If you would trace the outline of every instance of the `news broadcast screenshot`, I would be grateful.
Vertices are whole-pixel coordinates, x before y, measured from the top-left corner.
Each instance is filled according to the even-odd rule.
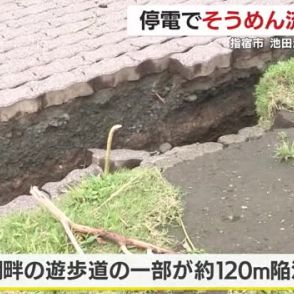
[[[149,294],[294,294],[294,1],[286,0],[0,0],[0,294],[84,294],[88,293]]]

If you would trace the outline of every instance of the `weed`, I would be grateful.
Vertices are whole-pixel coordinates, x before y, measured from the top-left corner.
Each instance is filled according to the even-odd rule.
[[[294,57],[286,61],[281,61],[268,67],[266,71],[256,87],[255,95],[256,97],[256,111],[259,118],[259,123],[267,127],[271,126],[276,111],[280,109],[284,109],[292,111],[294,110]]]
[[[286,133],[285,132],[281,132],[278,134],[279,138],[279,143],[276,145],[274,157],[280,160],[281,161],[287,161],[293,159],[294,159],[294,141],[290,142],[290,141]]]

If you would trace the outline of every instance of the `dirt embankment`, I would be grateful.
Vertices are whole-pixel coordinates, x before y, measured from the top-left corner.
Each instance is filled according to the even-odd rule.
[[[174,146],[192,143],[196,141],[211,141],[223,134],[234,132],[241,128],[255,123],[254,104],[252,95],[253,87],[258,77],[257,73],[241,78],[245,74],[240,72],[226,73],[219,72],[207,79],[203,78],[196,81],[188,81],[176,75],[164,73],[149,76],[137,82],[121,84],[118,88],[102,90],[91,96],[76,99],[69,103],[63,105],[49,107],[38,113],[20,116],[0,125],[0,204],[6,203],[16,196],[27,192],[30,185],[40,185],[46,182],[59,180],[75,167],[85,166],[89,164],[89,155],[86,148],[105,147],[106,135],[111,126],[118,123],[123,124],[123,129],[118,132],[114,142],[114,147],[152,150],[157,149],[162,142],[169,142]],[[198,89],[201,87],[211,87],[212,82],[215,86],[209,90]],[[158,93],[164,100],[164,104],[156,95]]]

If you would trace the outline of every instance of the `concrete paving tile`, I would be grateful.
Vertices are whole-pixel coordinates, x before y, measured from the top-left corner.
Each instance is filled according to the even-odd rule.
[[[199,76],[206,76],[210,74],[217,68],[225,68],[230,67],[230,61],[232,50],[216,45],[216,43],[209,43],[211,44],[194,47],[190,50],[182,54],[175,54],[171,57],[172,61],[172,65],[174,69],[180,73],[188,79],[192,79]]]
[[[57,103],[60,97],[60,103],[68,98],[89,93],[93,90],[88,88],[87,82],[92,81],[96,90],[105,87],[113,87],[124,81],[136,80],[144,75],[169,69],[178,73],[187,79],[192,79],[197,76],[210,75],[217,67],[226,68],[232,65],[236,67],[241,66],[245,59],[255,58],[252,52],[247,52],[240,60],[231,59],[231,51],[228,47],[228,39],[224,38],[187,36],[181,37],[162,36],[158,37],[141,37],[127,36],[127,6],[134,4],[158,4],[156,0],[104,0],[105,8],[99,6],[100,1],[93,0],[20,0],[16,2],[11,0],[3,0],[0,4],[0,109],[2,114],[0,121],[3,117],[3,109],[11,108],[5,117],[13,117],[13,111],[21,111],[20,105],[23,100],[32,101],[32,107],[24,103],[26,111],[33,111],[39,107],[38,103],[34,102],[37,98],[45,95],[50,103]],[[160,4],[196,4],[193,0],[162,0]],[[221,1],[213,0],[201,0],[202,4],[222,3],[235,4],[236,0]],[[270,0],[257,0],[253,3],[267,4]],[[238,3],[251,3],[251,0],[243,0]],[[264,56],[262,63],[267,60],[269,56]],[[271,0],[271,4],[282,1]],[[283,3],[290,3],[290,0],[283,0]],[[19,106],[13,108],[14,103]]]

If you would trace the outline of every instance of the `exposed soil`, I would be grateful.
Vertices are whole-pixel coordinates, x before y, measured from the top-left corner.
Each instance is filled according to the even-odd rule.
[[[289,253],[293,251],[294,219],[294,162],[283,163],[272,157],[277,141],[278,130],[268,133],[260,139],[237,145],[232,145],[224,150],[211,154],[207,154],[192,161],[184,162],[166,171],[166,176],[170,182],[181,187],[185,193],[184,199],[185,203],[184,221],[190,236],[198,248],[202,248],[211,253]],[[294,139],[294,128],[286,130],[290,138]]]
[[[256,121],[254,109],[254,100],[252,94],[260,73],[255,71],[219,70],[209,77],[188,81],[174,74],[166,72],[148,76],[139,81],[121,84],[117,88],[101,90],[88,97],[78,98],[64,105],[49,107],[38,113],[19,116],[5,123],[0,123],[0,206],[19,195],[28,193],[30,185],[41,185],[47,182],[60,180],[69,172],[75,168],[80,168],[89,164],[89,158],[87,148],[104,148],[108,131],[113,124],[122,124],[124,128],[118,131],[114,141],[114,148],[124,148],[153,150],[157,149],[161,143],[168,142],[175,146],[183,145],[195,142],[213,141],[223,134],[233,133],[243,127],[253,125]],[[155,93],[164,97],[165,103],[159,100]]]

